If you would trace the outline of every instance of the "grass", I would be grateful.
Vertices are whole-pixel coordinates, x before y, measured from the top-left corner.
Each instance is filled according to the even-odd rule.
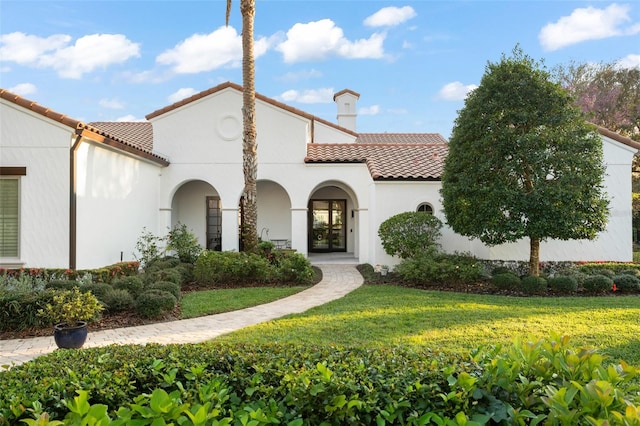
[[[275,300],[284,298],[308,288],[307,286],[295,286],[293,287],[266,287],[244,288],[222,289],[192,292],[183,295],[181,302],[181,319],[185,319],[237,310],[268,303]]]
[[[383,347],[402,345],[430,348],[437,351],[464,353],[483,345],[511,343],[516,336],[534,340],[549,336],[553,332],[570,336],[573,347],[595,347],[615,361],[622,359],[633,365],[640,365],[640,296],[592,297],[511,297],[428,291],[391,286],[364,286],[341,299],[305,312],[251,327],[220,337],[215,341],[232,342],[294,342],[312,346]]]

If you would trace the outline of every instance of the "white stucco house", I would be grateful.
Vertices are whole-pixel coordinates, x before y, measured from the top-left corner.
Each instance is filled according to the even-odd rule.
[[[147,122],[105,122],[83,123],[0,88],[0,267],[35,267],[94,268],[134,258],[136,241],[144,228],[158,235],[165,235],[169,228],[181,222],[194,232],[202,246],[215,250],[239,250],[239,205],[243,186],[242,155],[241,86],[225,83],[146,115]],[[358,93],[345,89],[334,96],[337,107],[337,123],[330,122],[261,95],[256,98],[258,137],[258,231],[262,239],[273,240],[277,246],[292,248],[305,255],[315,252],[346,252],[362,263],[392,264],[397,262],[383,251],[377,233],[380,223],[396,213],[419,210],[431,212],[445,221],[439,194],[443,161],[447,154],[447,141],[439,134],[357,133],[356,128]],[[595,241],[548,241],[541,246],[541,260],[605,260],[628,261],[632,260],[631,161],[640,144],[602,128],[601,133],[607,170],[606,187],[612,203],[608,227]],[[528,260],[528,241],[489,247],[456,234],[445,226],[442,239],[443,250],[469,252],[483,259]]]

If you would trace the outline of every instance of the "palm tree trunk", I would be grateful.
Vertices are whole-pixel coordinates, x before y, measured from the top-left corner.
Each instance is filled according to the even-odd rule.
[[[257,135],[255,116],[255,76],[254,53],[254,30],[255,0],[241,0],[243,61],[243,160],[244,188],[243,195],[245,216],[244,221],[245,229],[243,229],[244,245],[244,251],[254,251],[257,247],[258,238],[257,233]]]

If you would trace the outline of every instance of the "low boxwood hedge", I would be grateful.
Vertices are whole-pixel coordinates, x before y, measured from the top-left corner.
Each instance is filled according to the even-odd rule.
[[[637,382],[640,369],[624,364],[606,367],[601,356],[590,349],[570,349],[567,337],[553,336],[536,342],[515,341],[511,347],[496,347],[475,351],[470,357],[399,348],[376,349],[321,347],[275,344],[262,345],[244,344],[230,345],[214,344],[180,345],[114,346],[81,350],[60,350],[36,360],[0,373],[0,424],[17,424],[20,420],[38,418],[67,419],[68,424],[281,424],[286,425],[407,424],[639,424],[640,416]]]

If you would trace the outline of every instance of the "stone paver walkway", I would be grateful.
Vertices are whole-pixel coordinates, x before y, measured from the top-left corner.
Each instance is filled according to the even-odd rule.
[[[330,265],[316,265],[322,270],[323,278],[321,282],[310,288],[294,295],[269,303],[236,311],[191,319],[116,329],[90,332],[84,347],[98,347],[112,344],[181,343],[198,343],[252,325],[271,320],[290,314],[303,312],[311,308],[342,297],[362,285],[363,280],[355,265],[343,264],[332,264]],[[52,335],[47,337],[40,337],[24,339],[0,340],[0,365],[17,365],[55,350],[56,346]]]

